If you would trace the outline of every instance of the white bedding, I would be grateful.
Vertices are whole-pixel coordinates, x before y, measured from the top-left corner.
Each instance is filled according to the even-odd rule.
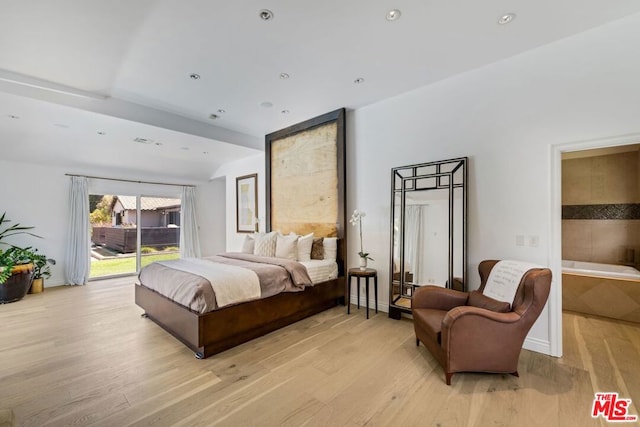
[[[168,262],[158,261],[159,264],[175,269],[198,275],[209,281],[215,293],[218,308],[229,305],[260,298],[261,292],[260,284],[257,274],[250,270],[244,268],[212,262],[200,259],[192,258],[185,258]]]
[[[306,267],[309,276],[313,284],[316,284],[334,279],[338,277],[338,266],[335,260],[327,259],[322,260],[298,261]]]

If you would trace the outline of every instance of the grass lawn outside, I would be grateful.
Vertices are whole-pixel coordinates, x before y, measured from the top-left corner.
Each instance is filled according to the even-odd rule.
[[[90,278],[129,273],[136,273],[136,256],[131,256],[129,257],[113,258],[101,260],[92,259],[90,271]],[[142,268],[143,267],[155,261],[161,261],[174,259],[178,259],[180,256],[179,252],[171,252],[167,253],[142,254],[141,259]]]

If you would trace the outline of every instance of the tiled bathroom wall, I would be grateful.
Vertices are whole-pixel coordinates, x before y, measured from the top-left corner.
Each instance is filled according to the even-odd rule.
[[[615,264],[640,262],[640,198],[638,194],[639,186],[639,151],[580,158],[566,159],[562,160],[562,250],[564,259]]]

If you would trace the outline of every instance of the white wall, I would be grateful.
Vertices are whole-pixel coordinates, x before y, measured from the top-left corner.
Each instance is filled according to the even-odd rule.
[[[38,252],[56,260],[57,264],[51,267],[52,277],[44,282],[46,286],[51,286],[64,284],[64,270],[65,262],[64,257],[66,236],[68,224],[68,178],[64,175],[65,171],[58,168],[14,162],[0,161],[0,212],[6,212],[6,218],[11,220],[12,224],[19,223],[24,226],[34,226],[33,232],[43,237],[40,239],[25,235],[16,236],[10,241],[17,246],[38,248]]]
[[[379,271],[379,303],[386,306],[388,299],[390,171],[392,167],[464,156],[470,157],[469,234],[469,270],[472,289],[480,285],[476,267],[481,260],[491,258],[522,259],[550,266],[550,223],[552,215],[550,204],[550,145],[638,132],[640,125],[640,84],[640,56],[639,16],[631,17],[444,81],[349,113],[348,118],[348,210],[358,208],[367,212],[363,227],[367,249],[376,261],[370,264]],[[550,312],[546,310],[529,334],[528,347],[550,352]],[[538,247],[515,246],[516,235],[540,237]],[[358,253],[357,238],[349,241],[350,254]],[[553,291],[558,292],[559,271],[554,271]]]
[[[259,231],[263,232],[266,230],[265,225],[265,199],[265,181],[265,158],[264,153],[245,159],[229,163],[218,169],[212,178],[219,179],[225,179],[226,185],[226,250],[232,252],[240,252],[246,233],[236,233],[236,178],[242,176],[257,173]]]
[[[196,185],[196,214],[198,222],[200,243],[202,256],[211,256],[221,252],[225,252],[226,248],[226,185],[224,177],[210,181],[209,183]]]

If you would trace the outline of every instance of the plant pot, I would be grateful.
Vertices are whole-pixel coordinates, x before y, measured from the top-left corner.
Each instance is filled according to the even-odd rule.
[[[16,265],[12,270],[12,274],[5,283],[0,284],[0,304],[15,302],[21,299],[25,296],[31,285],[32,281],[34,268],[33,264]]]
[[[365,257],[360,257],[359,260],[359,264],[360,270],[366,270],[367,268],[367,258]]]
[[[43,292],[44,288],[44,278],[40,277],[41,278],[34,278],[28,292],[30,294],[35,294]]]

